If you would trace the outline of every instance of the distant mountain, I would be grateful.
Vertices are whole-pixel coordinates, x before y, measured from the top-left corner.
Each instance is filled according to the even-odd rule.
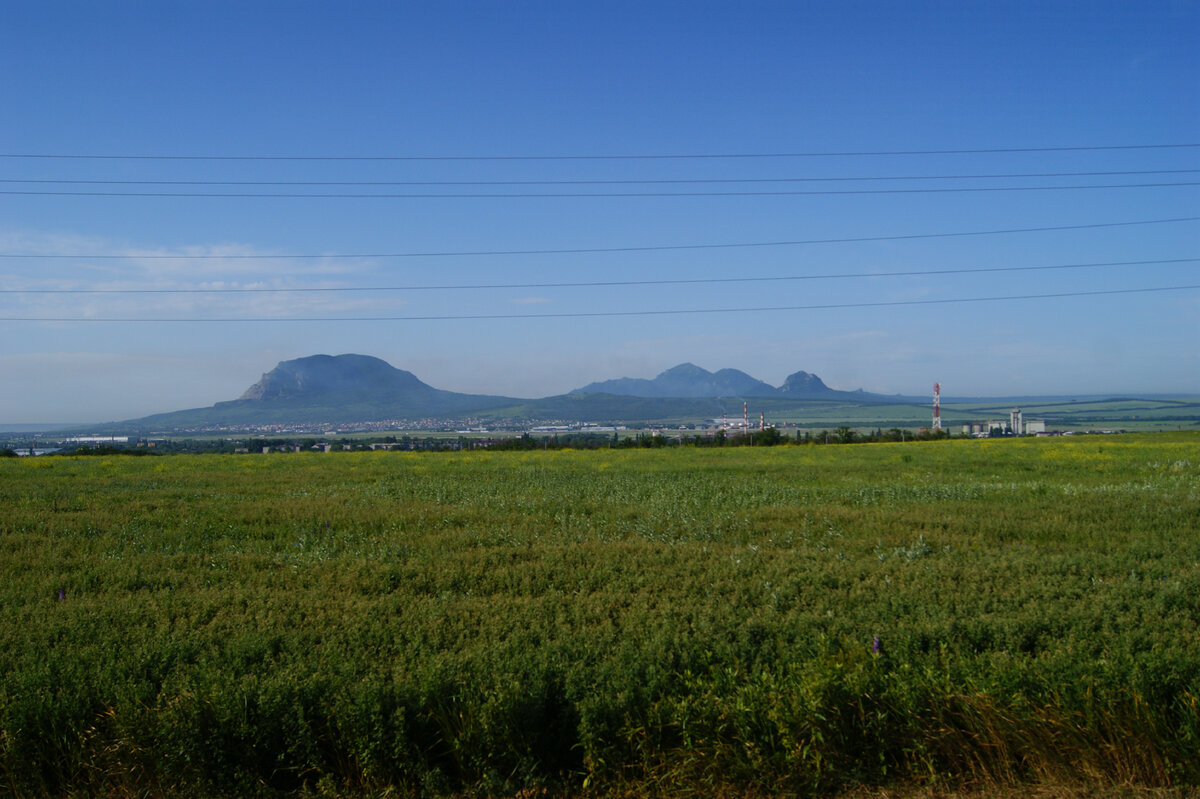
[[[180,429],[207,426],[252,424],[337,423],[460,416],[489,411],[526,402],[515,398],[457,393],[433,388],[409,372],[397,369],[380,359],[363,355],[348,354],[335,356],[318,355],[282,362],[246,390],[238,400],[217,403],[213,406],[150,416],[122,424],[139,428]]]
[[[588,394],[599,393],[633,397],[656,398],[693,398],[775,396],[777,389],[739,370],[726,368],[713,373],[690,363],[683,363],[661,373],[653,379],[622,378],[592,383],[569,394]]]
[[[897,398],[830,389],[816,376],[801,371],[789,376],[782,387],[776,388],[736,369],[723,369],[713,373],[687,362],[665,371],[652,380],[625,378],[594,383],[567,395],[537,399],[455,393],[430,387],[412,374],[371,356],[348,354],[335,356],[317,355],[281,362],[235,400],[108,425],[101,429],[144,432],[271,425],[343,424],[395,420],[441,420],[469,417],[518,420],[526,419],[598,422],[648,422],[716,417],[741,410],[742,400],[749,397],[769,413],[781,412],[818,402],[895,403]]]
[[[246,390],[239,399],[261,401],[284,400],[306,395],[316,395],[334,392],[371,393],[377,396],[415,393],[419,394],[438,391],[420,381],[413,373],[394,368],[383,360],[370,356],[348,354],[338,356],[318,355],[282,362]]]
[[[776,388],[739,370],[726,368],[713,373],[690,363],[684,363],[662,372],[653,379],[623,378],[592,383],[569,394],[603,393],[621,396],[651,398],[782,397],[790,399],[884,399],[861,391],[849,392],[829,389],[818,376],[802,371],[790,375],[781,387]]]
[[[777,395],[794,398],[844,398],[848,395],[861,395],[865,393],[860,389],[854,392],[841,391],[828,388],[817,375],[799,371],[788,376],[783,385],[776,391]]]

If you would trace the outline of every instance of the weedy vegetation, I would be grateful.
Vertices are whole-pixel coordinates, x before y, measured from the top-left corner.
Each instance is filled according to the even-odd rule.
[[[1200,781],[1200,436],[1184,434],[763,448],[564,451],[0,459],[0,791],[10,795],[337,796],[512,795],[803,796],[904,788],[928,792],[1064,785],[1066,790],[1194,790]]]

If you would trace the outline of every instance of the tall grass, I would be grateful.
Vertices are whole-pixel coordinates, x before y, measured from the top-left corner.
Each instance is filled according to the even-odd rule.
[[[1186,434],[1064,440],[976,441],[764,449],[425,454],[367,453],[105,459],[7,459],[0,463],[0,789],[10,794],[331,795],[509,795],[523,792],[814,795],[864,786],[1075,785],[1200,786],[1200,437]]]

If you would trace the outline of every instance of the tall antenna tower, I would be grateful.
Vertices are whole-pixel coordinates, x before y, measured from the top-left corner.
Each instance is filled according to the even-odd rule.
[[[933,408],[932,429],[935,433],[942,430],[940,407],[940,383],[935,383],[933,390]]]

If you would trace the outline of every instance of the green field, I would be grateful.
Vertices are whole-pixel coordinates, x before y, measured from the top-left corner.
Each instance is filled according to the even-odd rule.
[[[958,434],[963,424],[979,424],[991,420],[1007,421],[1011,408],[1020,407],[1025,418],[1045,421],[1047,431],[1117,430],[1134,432],[1185,431],[1200,429],[1200,398],[1180,398],[1080,400],[1047,401],[1040,400],[963,403],[944,403],[941,408],[943,423],[949,433]],[[912,404],[876,404],[826,403],[774,414],[768,412],[767,418],[772,422],[793,424],[809,429],[847,425],[860,429],[899,427],[905,428],[928,427],[931,422],[931,406]]]
[[[1170,434],[760,448],[438,453],[364,453],[0,459],[0,795],[556,795],[763,796],[830,794],[867,788],[940,790],[1045,786],[1079,794],[1130,786],[1188,792],[1200,784],[1200,434]]]
[[[1045,420],[1048,430],[1115,430],[1147,432],[1181,430],[1195,430],[1200,428],[1200,400],[1193,398],[1178,398],[1041,401],[1017,402],[1027,419]],[[1013,404],[980,403],[948,406],[948,425],[969,421],[980,422],[989,419],[1006,419]]]

